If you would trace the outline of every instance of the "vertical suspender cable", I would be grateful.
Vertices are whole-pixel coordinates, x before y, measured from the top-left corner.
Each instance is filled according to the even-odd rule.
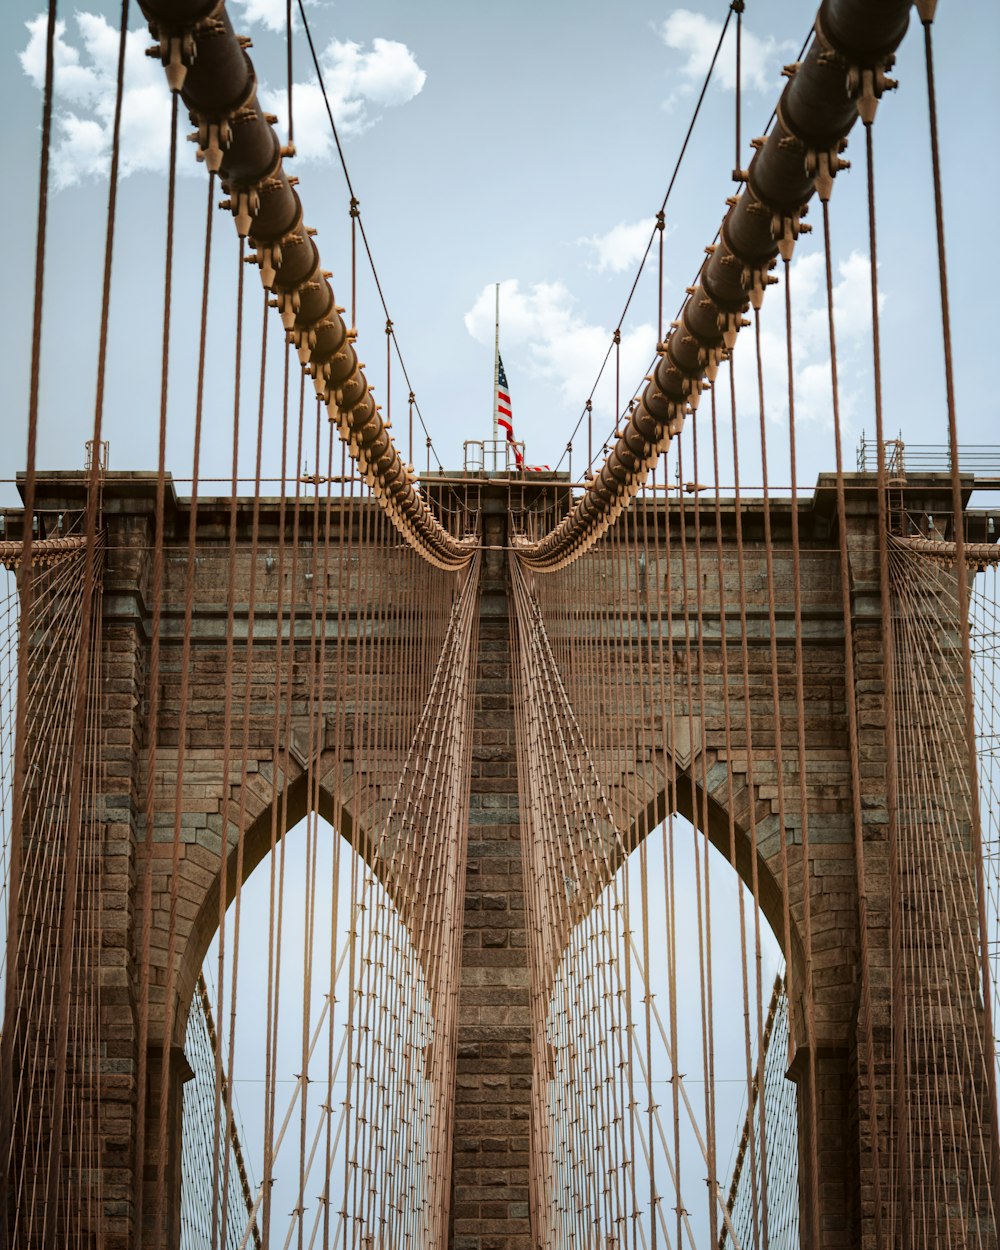
[[[286,0],[285,24],[286,54],[287,102],[288,119],[287,120],[288,146],[294,150],[293,92],[293,0]]]
[[[665,213],[662,209],[657,212],[656,219],[656,227],[658,235],[658,265],[657,284],[658,290],[657,313],[657,353],[662,349],[663,339],[663,298]],[[653,498],[655,503],[655,492]]]
[[[943,339],[953,517],[959,612],[958,628],[960,632],[963,670],[963,693],[970,815],[976,871],[977,906],[980,932],[980,967],[982,990],[982,1043],[986,1072],[990,1137],[990,1184],[994,1209],[1000,1209],[1000,1140],[997,1135],[997,1097],[991,978],[988,949],[981,811],[979,795],[975,717],[975,697],[973,689],[969,629],[969,594],[968,571],[964,553],[965,542],[961,477],[958,455],[958,440],[947,267],[933,53],[932,22],[937,0],[918,0],[917,8],[923,25],[928,96],[929,128],[932,162],[936,233]]]
[[[147,753],[145,853],[151,861],[155,812],[156,756],[158,740],[160,649],[164,551],[165,467],[168,406],[168,394],[177,145],[178,93],[173,93],[172,102],[163,317],[159,434],[154,547],[152,578],[150,656],[148,683]],[[168,1149],[168,1108],[170,1092],[171,1043],[168,1028],[165,1024],[161,1058],[155,1212],[159,1220],[167,1221],[165,1180]],[[143,926],[151,925],[151,877],[146,879],[149,908],[143,915]],[[144,928],[143,960],[148,973],[149,960],[148,929]],[[164,1006],[165,1018],[172,1025],[169,997]],[[171,937],[175,928],[175,915],[171,911]]]
[[[204,400],[204,384],[207,349],[207,322],[215,177],[212,173],[208,181],[196,397],[191,496],[185,579],[185,600],[178,719],[178,754],[174,806],[170,915],[176,916],[180,860],[182,805],[191,646],[193,621],[197,510],[200,468],[200,453]],[[148,818],[143,867],[142,933],[139,976],[140,992],[137,1093],[136,1160],[145,1159],[148,1084],[147,1063],[149,1044],[149,966],[152,913],[152,820]],[[144,1201],[143,1169],[138,1167],[135,1190],[136,1245],[141,1248]],[[147,792],[147,804],[153,801]],[[175,927],[171,919],[170,932]]]
[[[408,396],[408,464],[414,468],[413,420],[413,412],[415,397],[414,392],[410,390]]]
[[[211,1250],[219,1250],[220,1197],[224,1203],[226,1195],[220,1188],[220,1142],[223,1146],[226,1140],[222,1133],[223,1022],[225,1018],[226,948],[226,917],[228,888],[230,808],[232,797],[230,774],[232,751],[233,696],[232,682],[234,650],[233,627],[235,612],[237,535],[237,494],[240,414],[241,410],[245,248],[245,240],[241,236],[238,249],[237,300],[234,348],[233,412],[231,498],[229,502],[226,607],[227,624],[224,657],[223,722],[220,779],[220,839],[218,869],[218,1019],[220,1031],[219,1044],[215,1050],[216,1080],[213,1131],[212,1235]],[[167,1005],[169,1015],[174,1006],[171,1000]]]
[[[273,1091],[275,1087],[277,1054],[276,1023],[273,1010],[276,990],[276,948],[280,942],[278,930],[282,913],[282,901],[277,891],[278,863],[284,856],[278,854],[278,842],[284,847],[283,829],[279,835],[278,820],[283,784],[278,772],[281,753],[282,691],[285,614],[285,565],[286,549],[288,407],[290,375],[290,346],[286,339],[283,355],[281,463],[279,492],[277,579],[273,713],[271,728],[271,769],[269,892],[267,981],[265,1023],[264,1129],[262,1178],[263,1204],[263,1248],[269,1250],[270,1198],[274,1134],[273,1111]],[[287,701],[291,694],[286,690],[284,697]]]
[[[123,4],[119,41],[116,100],[113,129],[113,153],[107,217],[92,455],[87,487],[85,557],[79,622],[80,644],[77,651],[72,729],[72,756],[63,868],[62,912],[60,920],[55,1068],[42,1242],[50,1247],[58,1235],[60,1179],[63,1167],[63,1124],[65,1113],[71,1005],[76,970],[74,956],[78,922],[81,822],[87,750],[88,703],[91,681],[92,620],[99,479],[102,469],[99,447],[101,430],[118,162],[125,41],[127,30],[127,1]],[[67,1217],[72,1223],[73,1211],[67,1208]]]
[[[8,868],[7,964],[6,972],[4,1029],[0,1035],[0,1080],[3,1086],[0,1107],[0,1141],[11,1143],[15,1102],[12,1056],[21,970],[19,897],[21,884],[23,823],[27,730],[28,667],[33,571],[32,553],[36,480],[36,463],[48,202],[57,0],[49,0],[47,26],[37,214],[31,354],[24,505],[23,553],[17,572],[20,615],[17,670],[19,677],[16,696],[14,762],[11,796],[12,814]],[[3,1174],[0,1178],[0,1227],[9,1228],[12,1156],[7,1145],[2,1148]]]
[[[802,586],[798,507],[795,429],[794,362],[792,332],[792,311],[789,257],[784,258],[786,333],[786,356],[789,420],[789,452],[791,495],[792,565],[796,723],[796,739],[801,830],[802,923],[805,953],[804,985],[807,1029],[809,1043],[808,1070],[811,1110],[808,1127],[813,1193],[818,1191],[819,1181],[817,1056],[812,935],[812,878],[810,860],[808,776],[805,716],[805,681],[802,636]],[[818,1211],[813,1223],[814,1236],[818,1219]]]
[[[869,918],[868,914],[856,679],[855,670],[853,615],[847,535],[846,498],[841,433],[837,352],[834,311],[832,258],[829,222],[829,197],[821,195],[823,220],[828,332],[831,368],[831,401],[834,429],[840,582],[844,631],[845,697],[851,770],[851,786],[856,888],[858,897],[860,1010],[863,1019],[865,1068],[868,1085],[868,1123],[872,1146],[872,1177],[875,1241],[882,1245],[882,1187],[881,1164],[882,1144],[880,1140],[870,977],[870,960],[868,936]]]
[[[890,908],[892,1055],[895,1160],[892,1191],[896,1195],[899,1209],[898,1230],[903,1250],[909,1250],[912,1239],[910,1215],[910,1178],[905,1172],[909,1139],[905,1054],[905,1018],[902,955],[902,908],[899,871],[898,775],[894,675],[893,611],[889,563],[889,528],[882,392],[873,145],[871,121],[865,121],[865,127],[875,419],[876,423],[880,606],[884,677],[887,829]]]
[[[732,0],[730,8],[736,15],[735,65],[735,159],[732,176],[735,182],[742,182],[741,153],[741,106],[742,84],[741,80],[742,58],[742,16],[745,9],[744,0]]]
[[[229,1146],[234,1130],[233,1092],[235,1085],[235,1046],[241,917],[248,787],[246,782],[249,759],[254,653],[258,554],[260,521],[260,499],[265,401],[266,363],[268,340],[268,294],[265,290],[263,295],[256,441],[246,618],[245,666],[242,705],[240,775],[235,873],[235,896],[233,906],[233,936],[228,1057],[226,1068],[225,1129],[222,1140],[226,1144],[222,1186],[223,1202],[219,1243],[226,1247],[229,1212],[230,1173],[233,1158]],[[237,464],[234,457],[233,488],[235,497]],[[234,621],[230,618],[227,631],[232,634]],[[228,777],[222,783],[228,786]]]

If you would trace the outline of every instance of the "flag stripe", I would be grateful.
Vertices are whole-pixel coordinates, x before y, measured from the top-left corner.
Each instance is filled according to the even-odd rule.
[[[512,448],[516,467],[520,470],[526,470],[534,472],[547,470],[549,466],[530,466],[525,464],[524,455],[515,439],[512,416],[512,404],[502,360],[498,354],[497,361],[497,372],[495,398],[495,423],[505,431],[506,441]]]

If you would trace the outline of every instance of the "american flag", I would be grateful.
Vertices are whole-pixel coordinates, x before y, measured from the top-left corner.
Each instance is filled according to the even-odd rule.
[[[505,432],[507,442],[512,444],[516,463],[519,468],[523,465],[523,456],[515,441],[512,419],[512,407],[507,380],[502,360],[498,354],[497,359],[496,422]]]

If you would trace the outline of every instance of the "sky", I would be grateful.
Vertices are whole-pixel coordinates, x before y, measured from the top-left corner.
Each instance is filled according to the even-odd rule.
[[[515,429],[533,463],[558,463],[593,385],[670,176],[726,6],[632,3],[610,20],[605,6],[589,3],[476,5],[378,3],[350,6],[318,0],[307,11],[345,143],[346,158],[409,376],[442,465],[461,468],[463,440],[491,435],[494,282],[501,282],[501,348],[513,399]],[[92,423],[117,6],[93,1],[85,8],[62,7],[42,366],[39,468],[79,466]],[[876,135],[886,428],[912,442],[944,445],[946,433],[922,44],[911,29],[894,72],[902,86],[880,106]],[[168,96],[135,12],[127,67],[122,180],[115,255],[105,427],[112,469],[155,468],[159,400]],[[998,402],[987,369],[990,327],[978,293],[980,214],[996,197],[1000,175],[986,158],[979,120],[998,114],[1000,82],[989,59],[1000,38],[1000,10],[980,3],[941,10],[935,26],[961,440],[977,444],[992,440]],[[9,208],[8,287],[13,289],[2,347],[5,426],[0,479],[24,466],[44,31],[37,2],[3,6],[5,163],[26,175]],[[672,317],[721,218],[734,164],[734,52],[728,40],[666,211],[665,310]],[[833,231],[846,455],[873,429],[863,159],[855,139],[833,197]],[[179,478],[189,477],[206,173],[182,142],[166,465]],[[348,201],[300,31],[296,38],[294,107],[301,197],[340,303],[347,302],[350,263]],[[833,462],[819,233],[801,240],[793,267],[801,479],[807,486]],[[236,235],[227,214],[216,213],[204,473],[230,473]],[[744,18],[743,147],[766,125],[790,62],[807,34],[806,9],[767,0],[751,0]],[[251,35],[265,106],[285,115],[283,0],[232,0],[237,29]],[[647,265],[622,328],[621,402],[640,384],[656,343],[656,260]],[[779,458],[771,479],[780,485],[786,420],[782,300],[773,291],[763,316],[768,428]],[[358,341],[377,395],[384,397],[385,320],[367,273],[358,272]],[[742,419],[749,430],[745,480],[754,482],[755,392],[749,341],[736,351]],[[272,333],[264,472],[277,472],[278,335]],[[595,452],[614,424],[612,370],[593,401]],[[242,421],[251,422],[259,358],[247,347]],[[406,455],[405,383],[393,377],[394,429]],[[260,291],[247,283],[247,339],[259,335]],[[575,477],[586,462],[584,430],[574,440]],[[252,438],[246,437],[239,471],[251,474]],[[427,462],[421,433],[413,455],[419,469]]]
[[[362,5],[315,0],[307,10],[343,139],[346,158],[406,366],[440,464],[461,468],[464,440],[491,436],[494,283],[501,283],[501,345],[517,431],[531,463],[558,464],[572,436],[574,476],[586,463],[586,429],[573,433],[632,285],[727,7],[721,0],[634,0],[613,12],[595,0],[513,0],[497,5],[378,0]],[[38,468],[81,468],[93,420],[117,5],[91,0],[78,8],[61,4],[41,375]],[[909,442],[944,447],[947,434],[923,55],[919,29],[910,29],[894,72],[901,87],[880,105],[876,130],[885,429]],[[1000,190],[986,123],[1000,115],[1000,7],[986,0],[939,6],[935,35],[960,442],[995,444],[1000,405],[991,368],[993,326],[981,288],[984,221]],[[114,470],[155,469],[160,387],[168,95],[136,10],[131,18],[104,426]],[[10,0],[0,8],[2,159],[8,177],[0,457],[0,505],[18,502],[12,478],[25,464],[44,27],[38,0]],[[671,318],[715,233],[733,187],[735,78],[731,40],[723,53],[666,211],[664,310]],[[868,259],[863,151],[856,131],[834,191],[832,220],[846,461],[850,468],[858,438],[873,433]],[[188,493],[206,177],[189,143],[181,143],[166,464]],[[305,210],[341,305],[350,289],[349,199],[298,31],[295,43],[295,172]],[[793,264],[800,483],[834,467],[821,244],[819,233],[801,239]],[[217,212],[214,234],[202,476],[227,479],[231,470],[236,236],[228,213]],[[808,32],[809,5],[748,0],[744,19],[743,164],[750,159],[749,139],[763,132],[782,86],[781,67],[794,59]],[[285,118],[283,0],[230,0],[237,30],[251,35],[264,105]],[[788,480],[782,300],[775,288],[763,313],[767,432],[774,452],[773,484]],[[650,364],[656,336],[657,273],[651,262],[640,278],[622,333],[621,396],[630,396]],[[365,268],[358,275],[359,351],[379,396],[384,396],[385,317]],[[751,342],[740,340],[736,358],[745,485],[759,483],[760,455]],[[262,298],[252,269],[247,289],[241,426],[247,432],[255,420]],[[280,336],[271,330],[265,400],[264,476],[279,472]],[[594,451],[615,424],[611,373],[594,394]],[[405,383],[396,366],[392,385],[395,434],[406,455]],[[251,1130],[255,1059],[247,1050],[236,1088]],[[240,473],[252,474],[252,436],[241,438]],[[426,463],[421,434],[413,459]]]

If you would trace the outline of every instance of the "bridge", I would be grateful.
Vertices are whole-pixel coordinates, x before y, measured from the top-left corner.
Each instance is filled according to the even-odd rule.
[[[151,472],[111,471],[101,422],[120,142],[115,120],[96,409],[85,472],[36,464],[56,10],[49,11],[28,455],[18,505],[1,510],[0,560],[9,571],[0,662],[5,956],[0,1068],[0,1227],[11,1247],[351,1247],[357,1250],[601,1250],[646,1247],[996,1247],[1000,1187],[995,1020],[1000,892],[995,711],[1000,454],[959,444],[934,76],[933,4],[824,0],[810,37],[672,322],[663,313],[663,211],[645,257],[658,266],[657,357],[631,395],[616,382],[616,428],[601,452],[587,401],[588,469],[415,468],[413,390],[404,388],[405,438],[392,425],[394,326],[387,312],[384,402],[359,358],[355,310],[338,304],[274,118],[258,104],[255,68],[224,4],[147,0],[141,5],[172,93],[159,462]],[[930,106],[928,132],[947,406],[938,447],[911,446],[884,428],[878,267],[877,108],[902,39],[923,39]],[[848,135],[863,146],[876,434],[847,469],[836,336],[833,214]],[[238,239],[232,478],[218,495],[199,477],[213,228],[220,187]],[[823,244],[832,464],[814,483],[799,480],[794,253],[810,203]],[[174,482],[166,460],[172,270],[205,246],[193,481]],[[190,113],[209,188],[204,240],[183,248],[175,213],[178,112]],[[262,472],[270,374],[280,375],[281,479],[274,492]],[[768,422],[764,333],[778,334],[785,363],[785,427]],[[247,397],[243,382],[253,302],[259,303],[259,390]],[[367,239],[352,197],[350,291]],[[256,448],[253,483],[239,479],[240,441]],[[736,377],[739,358],[755,379],[749,402]]]

